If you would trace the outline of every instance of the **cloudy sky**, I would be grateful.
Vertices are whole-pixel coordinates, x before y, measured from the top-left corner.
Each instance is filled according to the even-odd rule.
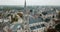
[[[27,4],[28,5],[54,5],[52,6],[56,5],[54,6],[60,6],[60,0],[26,0]],[[0,5],[24,5],[24,2],[25,0],[0,0]]]

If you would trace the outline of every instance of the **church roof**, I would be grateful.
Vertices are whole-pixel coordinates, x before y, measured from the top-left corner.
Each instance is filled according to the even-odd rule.
[[[30,17],[29,20],[29,24],[40,22],[44,21],[43,20],[43,18],[41,17],[39,17],[35,19],[32,17]]]

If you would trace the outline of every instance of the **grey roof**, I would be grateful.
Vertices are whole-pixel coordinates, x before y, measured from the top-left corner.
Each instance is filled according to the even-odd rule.
[[[35,19],[32,17],[30,17],[29,20],[29,24],[40,22],[44,21],[43,20],[43,18],[41,17],[39,17]]]
[[[39,25],[30,27],[31,30],[37,29],[43,27],[45,27],[45,25],[43,24]]]

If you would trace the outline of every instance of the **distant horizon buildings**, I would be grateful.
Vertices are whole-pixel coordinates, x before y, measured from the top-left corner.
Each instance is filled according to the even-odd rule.
[[[60,0],[26,0],[27,3],[27,6],[60,6]],[[12,5],[15,6],[13,5],[18,6],[20,6],[18,5],[24,6],[24,2],[25,0],[0,0],[0,5],[7,5],[7,6]]]

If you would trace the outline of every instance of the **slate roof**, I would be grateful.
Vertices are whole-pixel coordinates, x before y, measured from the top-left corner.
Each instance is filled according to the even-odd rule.
[[[31,30],[37,29],[43,27],[45,27],[45,25],[43,24],[39,25],[30,27]]]
[[[44,21],[43,20],[43,18],[41,17],[35,19],[32,17],[30,17],[29,20],[29,24],[40,22]]]

